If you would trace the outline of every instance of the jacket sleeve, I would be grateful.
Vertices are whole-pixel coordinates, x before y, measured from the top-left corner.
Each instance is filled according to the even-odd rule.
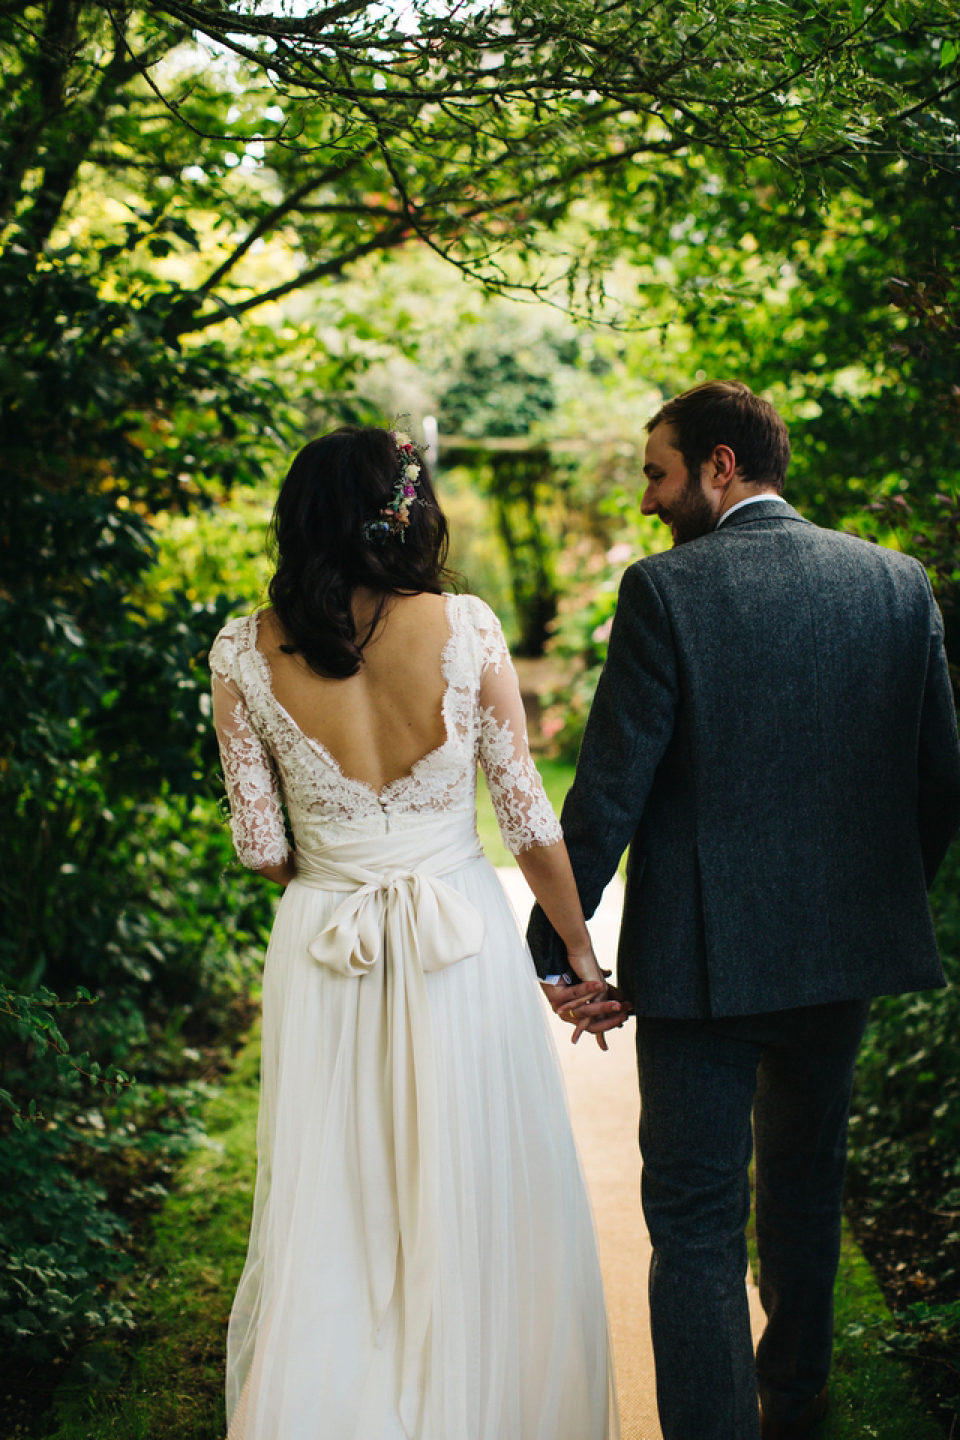
[[[943,623],[937,606],[930,591],[931,624],[926,679],[919,731],[918,756],[918,828],[927,886],[931,886],[960,823],[960,743],[958,739],[957,720],[943,639]]]
[[[657,768],[673,734],[679,693],[677,663],[669,619],[647,565],[641,561],[626,572],[622,581],[607,656],[583,738],[576,776],[563,808],[561,822],[585,915],[591,917],[640,821]],[[538,905],[532,915],[527,936],[540,976],[564,970],[566,953]]]

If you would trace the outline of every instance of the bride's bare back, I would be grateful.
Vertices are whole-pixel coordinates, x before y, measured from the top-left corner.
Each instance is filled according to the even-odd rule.
[[[409,773],[417,761],[444,743],[442,653],[450,633],[442,595],[391,596],[376,634],[363,650],[364,661],[356,675],[345,679],[319,677],[300,655],[286,655],[280,648],[286,637],[271,610],[261,615],[258,630],[258,646],[269,662],[274,695],[304,734],[323,745],[344,773],[378,790]],[[353,609],[361,636],[374,610],[373,596],[358,591]]]

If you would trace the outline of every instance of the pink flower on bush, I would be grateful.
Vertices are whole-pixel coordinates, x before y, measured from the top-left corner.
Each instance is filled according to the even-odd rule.
[[[541,734],[545,740],[551,740],[564,729],[564,721],[559,715],[545,716],[540,725]]]
[[[632,551],[632,547],[627,543],[621,542],[611,547],[606,553],[606,561],[611,565],[617,565],[624,564],[631,559]]]
[[[609,639],[613,621],[613,616],[609,616],[608,619],[594,629],[591,635],[592,641],[597,644],[606,643]]]

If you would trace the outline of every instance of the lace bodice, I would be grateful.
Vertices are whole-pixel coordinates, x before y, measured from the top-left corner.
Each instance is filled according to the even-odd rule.
[[[332,754],[320,742],[306,735],[273,696],[269,663],[257,646],[257,614],[237,618],[223,628],[210,651],[214,717],[231,811],[234,842],[241,862],[252,868],[283,863],[289,852],[282,811],[285,802],[294,836],[306,825],[337,838],[377,835],[416,823],[416,816],[474,810],[477,763],[484,770],[504,843],[514,853],[559,841],[563,836],[530,755],[518,683],[498,620],[489,607],[475,596],[446,596],[446,611],[450,634],[442,652],[444,742],[417,761],[410,772],[377,791],[363,781],[345,774]]]

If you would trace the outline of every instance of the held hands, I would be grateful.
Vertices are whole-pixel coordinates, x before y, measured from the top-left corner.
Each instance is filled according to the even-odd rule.
[[[592,951],[586,956],[567,955],[571,972],[582,978],[573,984],[541,985],[542,989],[555,1013],[575,1027],[571,1042],[576,1044],[584,1030],[594,1034],[601,1049],[609,1049],[603,1034],[608,1029],[621,1027],[628,1017],[631,1008],[614,986],[608,985],[605,978],[610,972],[600,971]]]

